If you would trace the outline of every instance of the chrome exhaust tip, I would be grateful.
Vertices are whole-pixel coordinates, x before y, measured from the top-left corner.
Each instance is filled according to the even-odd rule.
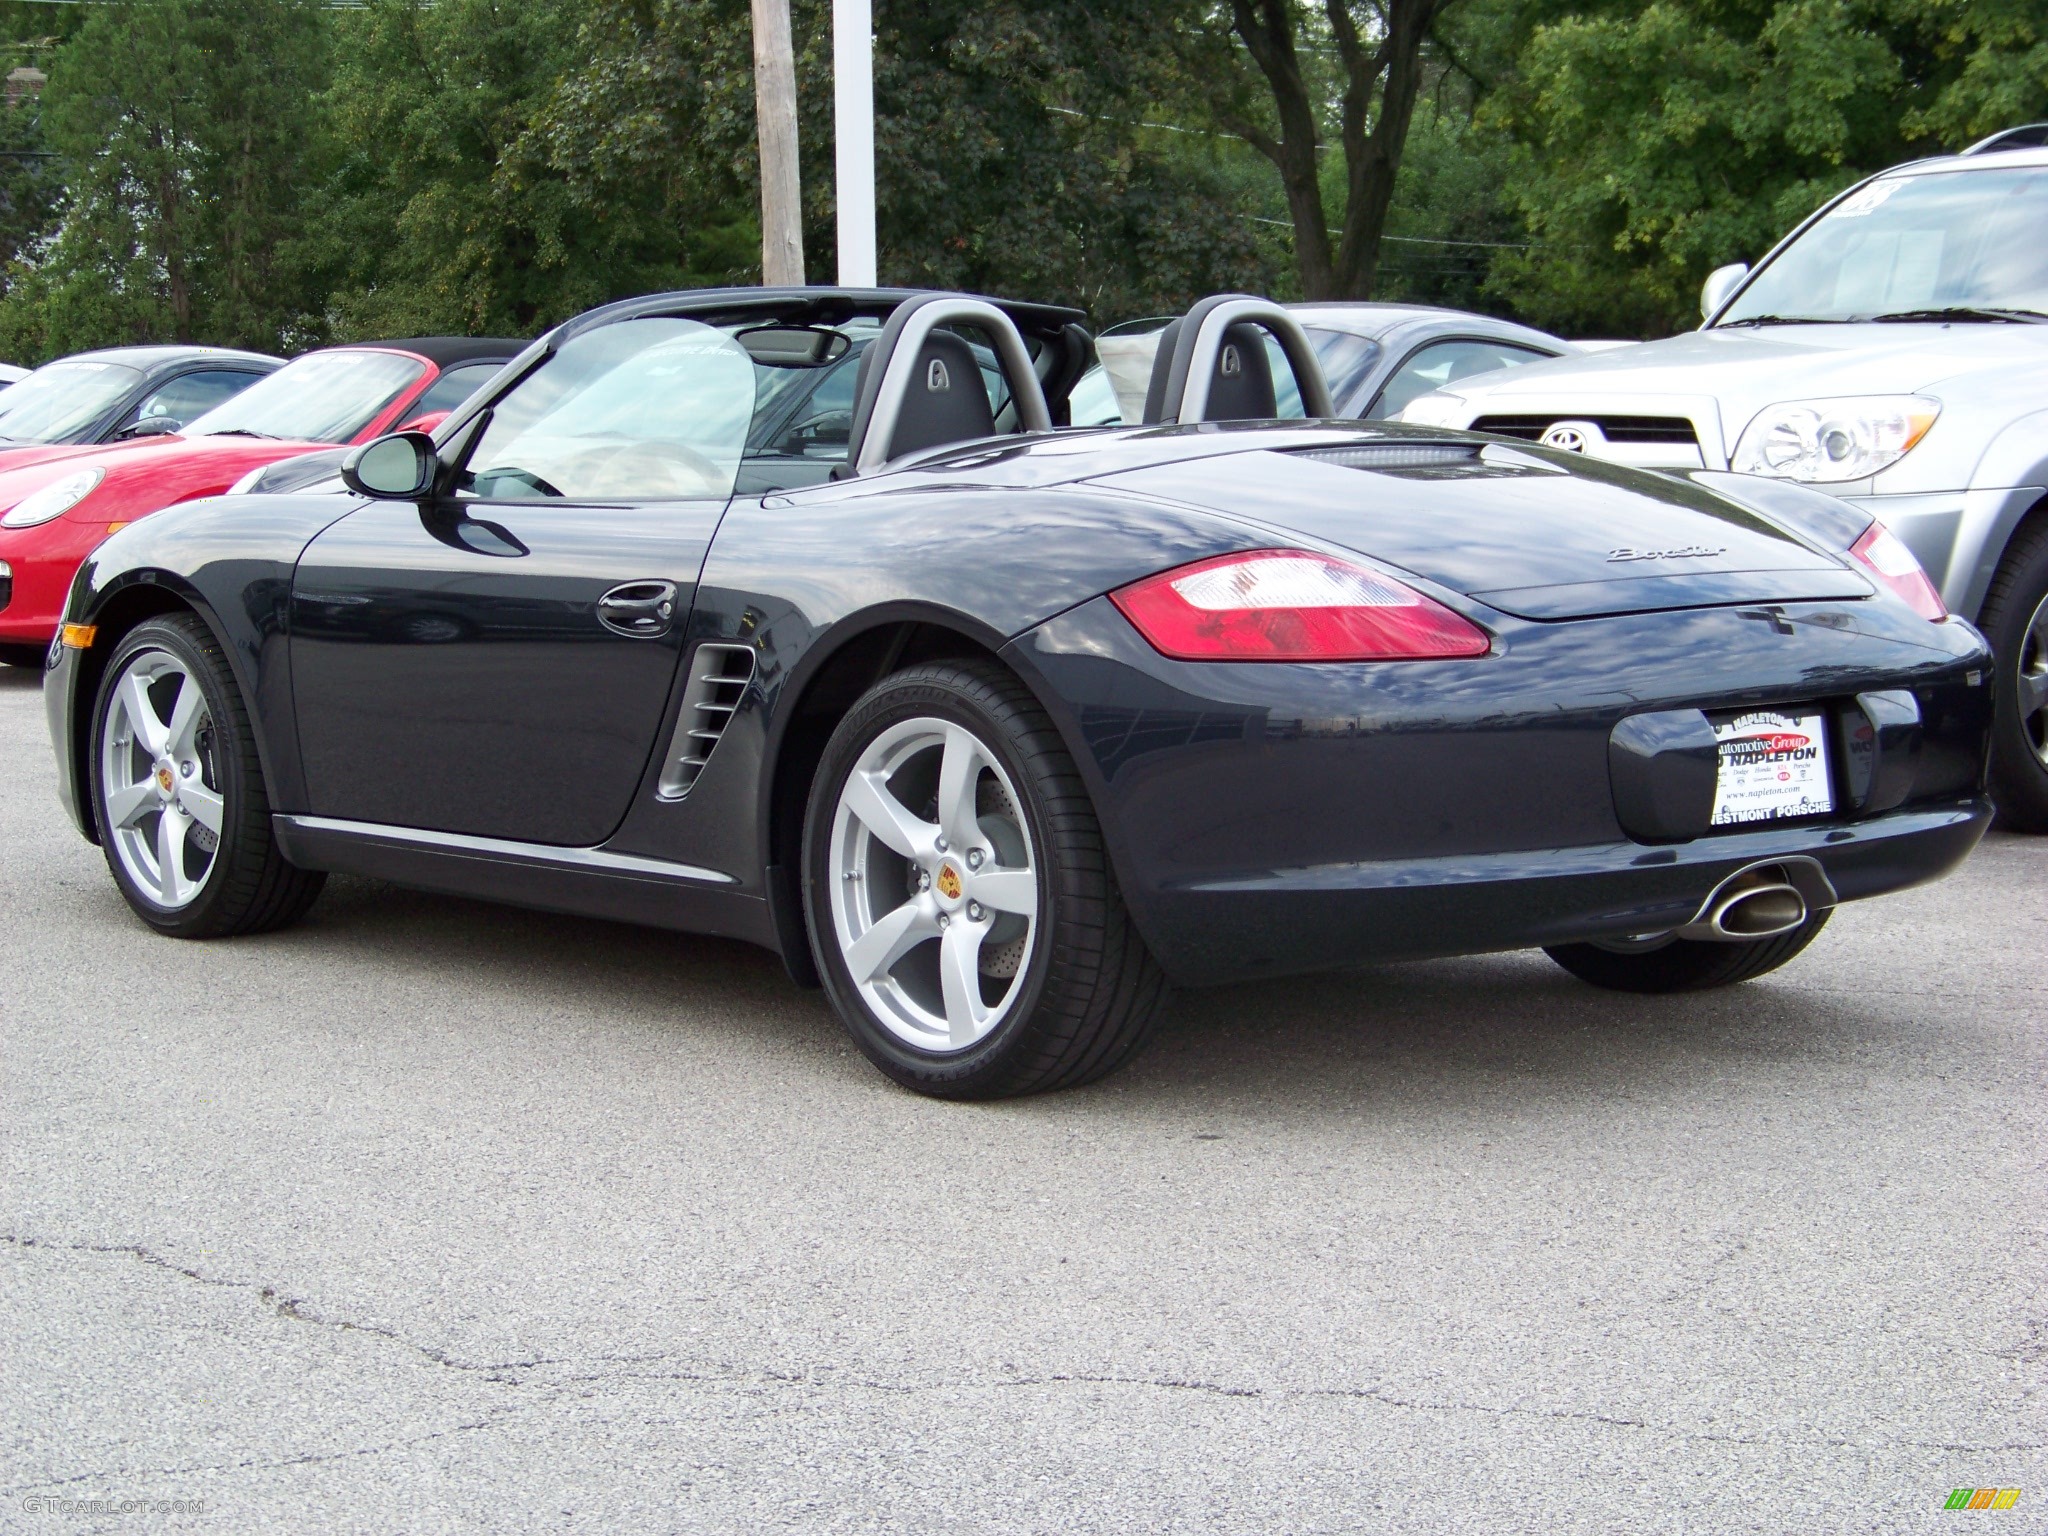
[[[1815,907],[1833,907],[1838,897],[1817,862],[1801,860],[1750,866],[1728,877],[1711,893],[1693,921],[1676,930],[1678,937],[1717,942],[1745,942],[1786,933],[1806,922]]]
[[[1718,905],[1709,920],[1721,935],[1730,938],[1754,938],[1771,936],[1789,931],[1806,920],[1807,910],[1804,898],[1791,885],[1764,885],[1738,893]]]

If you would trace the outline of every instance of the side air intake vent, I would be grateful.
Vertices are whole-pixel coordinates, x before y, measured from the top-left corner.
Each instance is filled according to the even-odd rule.
[[[660,798],[672,800],[685,797],[696,781],[743,698],[754,672],[755,656],[749,645],[699,644],[694,655],[692,674],[657,791]]]

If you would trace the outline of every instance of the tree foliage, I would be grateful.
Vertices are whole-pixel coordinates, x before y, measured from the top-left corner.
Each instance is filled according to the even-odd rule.
[[[1099,322],[1179,310],[1201,293],[1243,287],[1287,297],[1365,295],[1487,307],[1568,332],[1650,335],[1693,324],[1698,281],[1716,263],[1756,256],[1829,193],[1882,166],[2048,114],[2048,0],[877,0],[876,79],[880,266],[884,281],[986,290],[1084,305]],[[50,74],[46,92],[0,114],[0,352],[24,362],[95,344],[184,337],[284,349],[320,340],[440,330],[526,334],[597,302],[665,287],[754,281],[758,273],[757,169],[748,0],[121,0],[57,7],[0,0],[0,32]],[[814,281],[831,277],[834,244],[830,0],[794,0],[807,247]]]
[[[60,231],[45,257],[14,281],[0,309],[0,346],[30,356],[92,344],[151,339],[197,339],[270,348],[289,347],[315,322],[317,301],[307,288],[304,194],[317,175],[320,138],[305,106],[324,75],[327,33],[312,0],[118,0],[96,10],[54,60],[42,106],[44,134],[67,174]]]
[[[1511,69],[1481,113],[1514,141],[1508,187],[1532,245],[1495,266],[1491,287],[1543,324],[1652,336],[1697,323],[1698,284],[1714,265],[1757,256],[1821,202],[1858,178],[1914,155],[1961,147],[1978,133],[2028,120],[2046,105],[2040,0],[1654,0],[1648,4],[1513,7],[1507,27],[1520,34]]]

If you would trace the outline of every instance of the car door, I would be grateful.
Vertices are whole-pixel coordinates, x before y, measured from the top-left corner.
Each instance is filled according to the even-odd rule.
[[[322,816],[556,845],[599,844],[624,818],[643,774],[671,694],[695,583],[738,469],[754,399],[751,362],[729,335],[685,318],[647,316],[581,331],[493,402],[468,454],[452,449],[443,495],[423,501],[373,501],[339,519],[305,549],[294,580],[290,648],[301,757],[310,812]]]

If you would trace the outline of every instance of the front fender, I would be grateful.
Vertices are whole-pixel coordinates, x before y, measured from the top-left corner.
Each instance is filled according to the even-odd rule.
[[[290,711],[288,628],[290,591],[299,555],[318,533],[361,503],[354,498],[310,496],[219,496],[180,504],[122,529],[103,543],[82,563],[66,603],[65,622],[93,626],[93,643],[82,651],[60,645],[52,655],[47,706],[63,784],[59,794],[83,831],[92,836],[86,766],[89,714],[107,658],[123,634],[147,617],[184,608],[200,616],[220,644],[245,702],[272,806],[286,813],[303,807],[303,778]]]

